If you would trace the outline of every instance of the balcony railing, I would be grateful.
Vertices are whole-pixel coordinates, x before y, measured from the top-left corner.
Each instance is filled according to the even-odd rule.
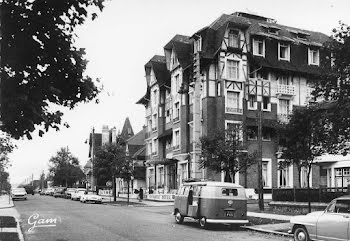
[[[179,121],[179,117],[175,117],[177,118],[173,118],[173,122],[175,122]]]
[[[295,86],[293,85],[277,85],[277,94],[291,95],[295,95]]]
[[[152,156],[156,156],[158,154],[157,151],[153,151],[152,154]]]
[[[152,127],[152,132],[153,132],[157,131],[157,127]]]
[[[174,146],[173,145],[173,150],[179,150],[180,148],[180,146],[178,145]]]
[[[243,113],[243,109],[240,108],[226,107],[226,113],[242,114]]]

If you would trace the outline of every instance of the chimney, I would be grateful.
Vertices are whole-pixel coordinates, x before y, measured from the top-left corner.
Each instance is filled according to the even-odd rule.
[[[115,144],[117,139],[116,128],[117,127],[113,127],[111,130],[111,135],[112,143]]]
[[[109,142],[109,132],[108,125],[103,125],[102,128],[102,145],[108,144]]]

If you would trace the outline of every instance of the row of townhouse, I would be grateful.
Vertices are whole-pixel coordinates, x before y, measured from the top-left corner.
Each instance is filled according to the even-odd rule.
[[[100,178],[94,171],[93,167],[95,162],[96,154],[104,145],[120,143],[123,147],[133,165],[134,171],[134,175],[130,183],[130,188],[131,190],[146,186],[145,179],[145,167],[144,163],[145,159],[145,149],[144,144],[145,132],[142,130],[135,134],[134,133],[132,126],[128,117],[124,121],[123,127],[121,132],[117,133],[116,128],[114,127],[110,129],[107,125],[103,125],[102,128],[101,133],[95,132],[94,128],[90,134],[88,143],[89,145],[89,159],[84,167],[84,172],[86,176],[86,188],[96,190],[107,189],[108,193],[111,186],[111,180],[105,180],[104,178]],[[127,184],[122,178],[116,178],[116,184],[115,188],[117,193],[127,192]]]
[[[208,26],[189,36],[176,35],[164,47],[164,56],[153,56],[145,66],[147,88],[146,93],[137,103],[145,106],[145,118],[146,184],[148,189],[153,189],[160,193],[167,193],[175,189],[187,178],[197,178],[224,181],[224,173],[216,173],[208,169],[200,169],[198,162],[201,157],[201,151],[198,145],[200,137],[233,126],[243,126],[243,142],[249,154],[258,149],[257,130],[259,113],[262,119],[262,167],[263,185],[265,189],[299,186],[297,168],[292,166],[282,169],[278,168],[281,147],[274,129],[274,123],[279,120],[284,122],[295,106],[304,106],[310,101],[313,81],[317,81],[322,71],[330,67],[330,59],[324,45],[330,39],[324,34],[281,25],[272,19],[242,12],[236,12],[230,15],[224,14]],[[249,188],[257,188],[258,184],[257,165],[253,165],[246,172],[235,175],[235,182]],[[321,166],[315,166],[312,171],[312,186],[327,185],[328,180],[332,175]],[[302,170],[301,181],[303,186],[306,180],[305,170]]]

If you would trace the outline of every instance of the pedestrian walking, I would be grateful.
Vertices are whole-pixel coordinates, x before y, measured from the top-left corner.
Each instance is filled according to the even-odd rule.
[[[142,202],[143,196],[143,191],[142,187],[140,187],[139,194],[139,202]]]

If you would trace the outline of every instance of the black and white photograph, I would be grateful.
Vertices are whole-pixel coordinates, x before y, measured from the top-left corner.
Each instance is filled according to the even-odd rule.
[[[350,1],[346,0],[215,0],[0,0],[0,241],[276,241],[350,241]]]

